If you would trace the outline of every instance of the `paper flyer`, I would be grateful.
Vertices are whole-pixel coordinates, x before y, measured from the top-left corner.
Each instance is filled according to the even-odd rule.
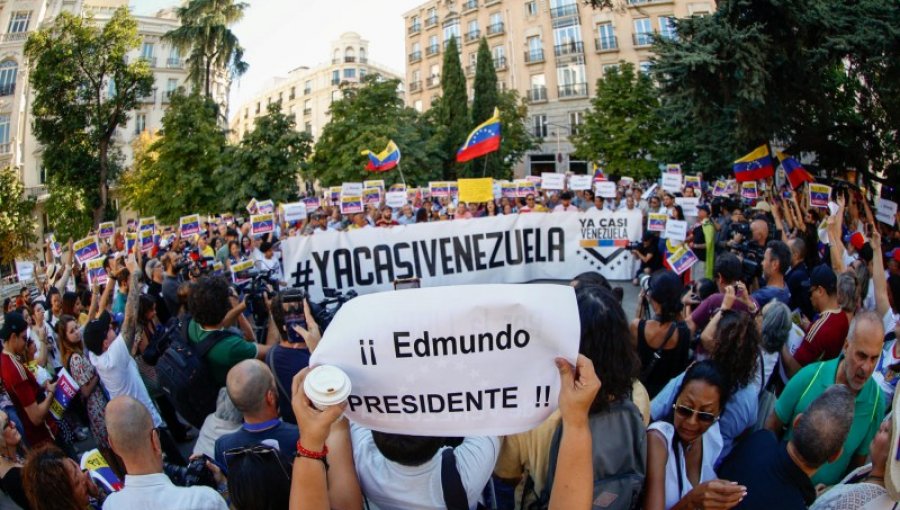
[[[53,395],[53,401],[50,405],[50,411],[57,420],[62,419],[65,412],[71,402],[78,392],[80,387],[64,367],[58,373],[57,385]]]
[[[552,190],[564,190],[566,179],[565,173],[545,172],[541,176],[541,185],[543,189]]]
[[[262,214],[251,215],[251,235],[261,235],[267,233],[273,232],[275,226],[274,215],[271,213],[266,213]]]
[[[111,493],[121,490],[124,486],[123,482],[117,476],[99,450],[95,448],[84,453],[81,458],[80,465],[81,469],[87,471],[95,483],[103,486],[107,493]]]
[[[827,208],[831,192],[831,187],[823,184],[809,183],[809,203],[810,207]]]
[[[648,221],[647,230],[657,232],[664,232],[666,228],[666,223],[668,218],[666,214],[650,213],[648,216]]]
[[[617,193],[616,183],[609,181],[597,181],[595,184],[595,195],[605,198],[615,198]]]
[[[248,270],[253,269],[255,263],[251,260],[242,260],[242,261],[231,265],[232,282],[239,285],[249,281],[253,279],[246,274]]]
[[[99,224],[98,231],[98,235],[99,239],[104,239],[112,237],[115,233],[115,222],[104,222]]]
[[[61,245],[57,241],[54,234],[50,234],[47,239],[47,243],[48,243],[51,249],[52,255],[57,258],[61,257]]]
[[[297,202],[295,203],[281,204],[283,219],[285,222],[290,223],[301,221],[307,218],[307,210],[305,204],[302,202]]]
[[[588,175],[571,175],[569,178],[569,188],[574,191],[581,190],[587,190],[591,189],[592,181],[592,176]]]
[[[759,195],[757,183],[754,181],[749,181],[741,183],[741,195],[744,199],[755,200],[759,198]]]
[[[671,163],[666,165],[666,169],[665,172],[671,174],[676,174],[681,175],[682,173],[682,169],[680,164],[676,163]]]
[[[92,286],[95,284],[102,286],[107,284],[108,280],[108,276],[104,265],[105,257],[99,257],[87,261],[86,265],[87,269],[88,285]]]
[[[312,212],[320,208],[321,204],[321,200],[317,197],[310,197],[302,200],[305,206],[308,213]]]
[[[726,196],[728,195],[727,190],[727,186],[726,182],[721,180],[717,180],[714,185],[712,192],[714,197]]]
[[[258,212],[257,201],[255,198],[252,198],[245,208],[248,212],[250,215],[255,214]]]
[[[684,176],[684,188],[693,188],[699,190],[701,189],[701,182],[699,176]]]
[[[682,191],[683,186],[682,177],[680,173],[663,173],[662,176],[662,188],[666,191],[673,193],[677,193]]]
[[[389,191],[405,191],[407,190],[407,186],[405,184],[401,183],[396,183],[392,185],[391,185],[389,189]]]
[[[501,183],[501,196],[508,198],[516,198],[517,194],[517,187],[515,183],[507,182]]]
[[[155,234],[156,230],[156,217],[148,217],[139,219],[138,228],[140,231],[149,230]]]
[[[346,182],[341,184],[341,196],[361,196],[363,191],[364,187],[362,182]]]
[[[875,216],[877,220],[893,227],[896,222],[896,214],[898,209],[898,205],[896,202],[882,198],[877,198],[875,203],[876,207],[876,211]]]
[[[674,253],[667,258],[667,260],[671,268],[679,275],[683,274],[686,271],[698,261],[698,259],[692,250],[691,250],[683,243]]]
[[[396,209],[404,206],[407,202],[407,195],[406,191],[390,191],[386,193],[385,201],[387,206]]]
[[[380,204],[381,200],[381,195],[382,191],[381,188],[373,187],[368,187],[363,189],[363,200],[366,205],[376,205]]]
[[[434,181],[429,183],[429,189],[432,197],[446,197],[450,196],[450,183],[445,181]]]
[[[180,236],[184,238],[195,234],[199,234],[201,229],[200,222],[200,218],[199,214],[190,215],[181,217],[179,221],[179,226]]]
[[[266,201],[261,201],[257,203],[258,214],[274,214],[275,208],[274,202],[271,200],[264,200]]]
[[[385,186],[385,180],[364,180],[363,183],[363,188],[377,188],[384,192]]]
[[[100,254],[99,244],[96,236],[89,236],[74,243],[73,247],[76,259],[79,264],[84,264],[89,260],[98,257]]]
[[[152,251],[154,243],[154,236],[152,230],[146,229],[148,230],[141,230],[139,234],[140,244],[140,251],[146,253]]]
[[[527,180],[515,180],[516,190],[516,196],[521,198],[522,197],[526,197],[529,195],[536,195],[537,193],[536,185],[533,181]]]
[[[340,205],[341,214],[352,214],[364,212],[364,205],[362,196],[341,196]]]

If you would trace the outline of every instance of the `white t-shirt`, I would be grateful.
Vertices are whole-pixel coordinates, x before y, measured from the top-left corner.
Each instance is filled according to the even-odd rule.
[[[123,489],[108,496],[103,505],[103,510],[158,510],[162,508],[169,510],[228,510],[228,506],[225,501],[214,489],[205,486],[183,487],[176,487],[165,474],[159,473],[146,475],[126,475]]]
[[[35,333],[34,338],[36,349],[36,357],[40,357],[46,347],[50,349],[47,357],[48,363],[53,369],[58,369],[62,367],[58,345],[56,341],[56,336],[55,329],[50,324],[50,322],[45,320],[45,326],[47,346]]]
[[[120,333],[103,354],[99,356],[90,351],[89,355],[90,361],[97,370],[104,386],[108,392],[111,399],[121,395],[127,395],[143,403],[150,413],[155,427],[163,426],[163,422],[155,406],[151,400],[138,370],[136,363],[130,354],[123,337]]]
[[[370,430],[351,424],[351,433],[354,459],[363,492],[370,504],[370,508],[381,510],[446,510],[441,482],[441,464],[443,448],[430,460],[416,467],[404,466],[386,459],[376,447]],[[455,448],[457,466],[462,483],[467,493],[470,508],[475,509],[484,488],[491,476],[499,454],[499,437],[469,437],[459,446]]]

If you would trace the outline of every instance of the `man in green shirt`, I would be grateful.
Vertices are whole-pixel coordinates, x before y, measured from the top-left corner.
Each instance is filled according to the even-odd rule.
[[[252,327],[243,315],[246,305],[238,301],[234,295],[230,295],[228,283],[223,278],[206,276],[199,279],[191,285],[188,303],[192,316],[188,329],[188,337],[193,344],[200,344],[211,332],[224,330],[237,320],[244,337],[232,334],[217,341],[204,358],[216,383],[220,386],[225,386],[227,374],[231,367],[246,359],[258,359],[263,360],[271,345],[277,342],[277,334],[272,342],[256,344]]]
[[[836,359],[807,365],[791,378],[775,406],[774,411],[769,417],[766,427],[784,440],[791,438],[797,417],[805,411],[809,404],[833,384],[845,385],[855,394],[854,419],[840,456],[836,461],[822,466],[811,479],[814,484],[832,485],[838,483],[847,472],[864,464],[869,451],[869,444],[877,432],[885,412],[885,404],[877,383],[871,378],[882,352],[884,332],[881,320],[872,311],[857,314],[841,355]]]

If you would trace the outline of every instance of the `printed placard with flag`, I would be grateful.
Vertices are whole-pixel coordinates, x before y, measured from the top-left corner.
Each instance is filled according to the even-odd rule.
[[[594,173],[593,174],[593,181],[601,181],[606,180],[605,174],[602,168],[594,161],[593,166]]]
[[[274,213],[262,213],[264,214],[251,215],[251,235],[261,235],[267,233],[274,232],[275,226]]]
[[[182,216],[179,220],[179,226],[180,236],[183,238],[200,233],[201,228],[200,223],[200,214],[194,214],[192,215]]]
[[[499,115],[499,110],[495,107],[493,116],[478,126],[470,133],[464,145],[458,150],[456,158],[457,162],[465,162],[484,155],[498,150],[501,142],[501,123]]]
[[[99,239],[104,239],[109,238],[114,236],[115,232],[115,222],[104,222],[99,224],[98,231],[98,235]]]
[[[831,193],[831,187],[826,185],[814,183],[809,183],[809,203],[810,207],[827,208]]]
[[[381,198],[382,190],[376,187],[368,187],[363,189],[363,197],[365,204],[370,205],[377,205],[381,202]]]
[[[763,144],[747,155],[735,161],[733,169],[737,182],[743,182],[761,180],[774,176],[774,165],[767,145]]]
[[[400,150],[393,140],[389,140],[385,149],[377,154],[369,150],[360,151],[362,155],[368,156],[368,162],[366,168],[367,171],[378,172],[385,172],[395,167],[399,164],[401,157]]]
[[[749,181],[747,182],[742,182],[741,187],[741,196],[746,199],[751,200],[755,200],[759,198],[759,193],[757,183],[754,181]]]
[[[815,182],[815,180],[811,174],[802,166],[798,160],[778,150],[776,154],[779,160],[787,178],[792,188],[795,189],[799,187],[805,182]]]
[[[320,208],[320,199],[317,197],[309,197],[302,200],[306,208],[307,212],[312,212]]]

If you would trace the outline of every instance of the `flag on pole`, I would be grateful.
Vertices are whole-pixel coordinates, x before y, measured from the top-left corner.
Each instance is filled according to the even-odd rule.
[[[738,182],[754,181],[761,180],[774,176],[774,165],[771,157],[769,153],[768,146],[764,144],[760,146],[750,153],[738,160],[734,162],[733,170]]]
[[[499,111],[496,107],[492,117],[475,128],[469,135],[465,143],[458,151],[456,158],[457,162],[465,162],[484,155],[499,150],[501,139],[501,122],[499,116]]]
[[[602,168],[595,161],[593,164],[594,173],[593,176],[593,181],[604,181],[606,180],[604,172]]]
[[[794,190],[799,187],[805,182],[815,182],[815,180],[811,174],[804,168],[798,160],[780,151],[776,151],[776,154],[781,164],[787,178]]]
[[[385,149],[380,153],[376,154],[368,150],[363,150],[360,154],[368,156],[369,161],[366,167],[367,171],[382,172],[387,171],[397,166],[401,158],[401,154],[395,142],[390,139]]]

